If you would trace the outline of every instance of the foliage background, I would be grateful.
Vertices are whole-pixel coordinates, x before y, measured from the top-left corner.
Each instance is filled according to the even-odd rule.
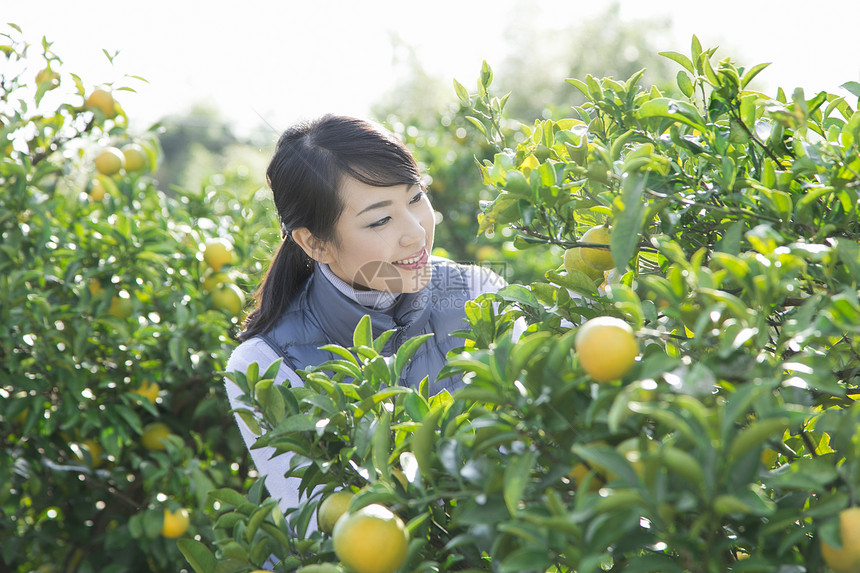
[[[694,80],[727,90],[699,100],[696,113],[672,108],[662,98],[686,95],[686,82],[654,78],[664,91],[649,94],[651,112],[637,117],[626,98],[631,87],[592,78],[556,111],[539,94],[530,105],[508,101],[524,117],[501,116],[484,92],[492,81],[486,69],[477,94],[425,110],[403,110],[381,101],[378,113],[414,150],[432,178],[437,207],[450,235],[440,238],[454,259],[509,263],[510,278],[531,286],[528,292],[510,289],[499,300],[510,307],[504,317],[494,317],[487,302],[472,309],[472,354],[453,366],[471,372],[484,386],[452,403],[388,395],[373,401],[377,429],[395,421],[425,428],[417,451],[409,442],[410,427],[383,453],[385,431],[363,452],[365,467],[382,473],[362,499],[402,504],[417,540],[427,541],[413,550],[413,559],[452,541],[434,537],[426,528],[452,518],[464,535],[475,537],[505,571],[553,554],[585,570],[640,562],[672,570],[666,560],[652,556],[671,546],[682,558],[708,543],[708,566],[719,567],[757,549],[749,567],[820,562],[814,535],[835,539],[833,515],[855,499],[852,391],[857,351],[850,338],[856,313],[855,127],[850,106],[831,97],[775,96],[769,106],[752,110],[731,86],[731,62],[708,71],[699,60],[689,65]],[[60,81],[75,86],[77,97],[50,106],[51,85],[35,82],[35,72],[61,61],[48,44],[26,48],[11,28],[5,54],[14,72],[3,76],[2,320],[10,329],[1,342],[4,561],[19,570],[173,570],[183,560],[175,543],[159,536],[163,508],[192,508],[192,536],[238,570],[263,557],[280,524],[267,521],[270,510],[225,408],[219,375],[239,319],[213,308],[201,281],[208,273],[199,253],[205,238],[229,237],[237,250],[230,278],[248,293],[260,275],[277,237],[250,149],[223,126],[207,121],[207,134],[172,128],[168,119],[153,134],[129,134],[123,110],[112,121],[80,105],[90,85],[65,73]],[[688,196],[668,200],[676,214],[661,211],[660,232],[702,238],[705,255],[668,242],[646,245],[633,273],[604,293],[597,306],[581,306],[565,293],[593,286],[561,273],[547,275],[581,231],[605,217],[644,216],[618,207],[633,204],[623,176],[645,172],[667,178],[666,165],[733,192],[738,173],[757,182],[753,196],[730,197],[740,205],[719,209],[755,209],[761,220],[777,224],[778,237],[758,227],[727,231],[728,219],[698,219]],[[594,388],[572,362],[549,368],[552,349],[570,342],[557,337],[561,319],[616,312],[649,331],[645,356],[632,384]],[[531,226],[519,215],[552,205],[532,230],[566,230],[522,255],[500,226],[482,256],[473,242],[478,201],[525,192],[509,183],[518,172],[539,195],[516,197],[512,223]],[[135,140],[147,144],[154,173],[98,178],[110,191],[105,202],[93,202],[91,161],[101,146]],[[548,199],[577,166],[569,145],[580,147],[568,121],[568,104],[589,125],[587,188],[596,195],[570,210]],[[590,465],[593,482],[604,465],[616,471],[610,495],[575,494],[566,470],[579,461]],[[482,110],[499,121],[512,156],[478,136],[468,116]],[[405,463],[408,448],[428,481],[400,489],[390,479],[390,463]],[[165,451],[150,452],[138,444],[145,424],[165,421],[174,435]],[[509,346],[505,325],[521,313],[535,325],[526,347]],[[574,389],[545,391],[511,364],[554,375]],[[731,122],[734,111],[747,127],[762,121],[780,133],[762,145]],[[612,241],[616,262],[623,271],[637,245],[631,235]],[[784,469],[761,477],[759,449],[771,445]],[[639,475],[627,454],[617,450],[627,439],[640,436],[635,461],[645,460],[649,479]],[[798,311],[781,296],[800,282],[814,294]],[[713,399],[686,381],[719,379],[725,393]],[[559,412],[542,405],[549,397],[568,401],[564,412],[585,412],[560,426]],[[500,476],[494,446],[513,448],[513,469]],[[115,294],[128,294],[130,316],[111,316],[110,306]],[[449,498],[440,514],[422,518],[427,496]],[[455,499],[494,496],[483,514],[479,507],[458,508]],[[326,484],[366,484],[364,475],[327,475]],[[161,386],[154,405],[134,392],[144,382]],[[718,515],[726,525],[701,536],[690,534]],[[715,490],[696,490],[697,478],[707,475],[720,482]],[[782,506],[743,486],[762,482]],[[792,239],[810,233],[819,252],[798,247]],[[635,531],[633,548],[617,543],[618,532]],[[571,68],[570,77],[622,72]],[[691,487],[671,492],[664,487],[680,475]],[[721,363],[761,366],[727,374]],[[761,364],[780,365],[792,376],[783,379]],[[644,513],[655,526],[646,533],[636,528]],[[810,333],[796,328],[810,319],[823,330]],[[691,435],[720,433],[713,441],[683,440]],[[390,399],[393,416],[382,425],[382,405]],[[368,375],[369,390],[386,380],[380,373]],[[731,337],[713,327],[733,319]],[[636,118],[642,131],[620,139]],[[760,518],[786,521],[770,532]],[[486,523],[497,523],[499,535],[487,537]],[[780,545],[759,544],[768,535],[780,537]],[[478,183],[475,158],[484,166],[484,180]],[[418,69],[412,87],[417,91],[425,79]],[[751,340],[775,356],[761,358]],[[482,521],[471,523],[462,516],[477,511]],[[774,429],[788,429],[781,446]],[[648,542],[654,553],[634,554]],[[357,346],[372,347],[372,341],[357,337]],[[500,213],[491,204],[483,219]],[[331,388],[320,378],[320,396]],[[584,539],[596,552],[578,549]]]

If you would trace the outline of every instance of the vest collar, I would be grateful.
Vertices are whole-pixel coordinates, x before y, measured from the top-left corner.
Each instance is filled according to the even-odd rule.
[[[428,286],[417,293],[402,293],[392,308],[383,311],[364,307],[341,292],[316,269],[308,281],[307,294],[311,308],[316,309],[316,318],[328,338],[338,345],[349,347],[353,345],[353,331],[363,315],[370,315],[374,337],[380,336],[383,332],[393,329],[398,330],[387,342],[382,353],[386,355],[392,354],[405,339],[421,334],[430,317],[432,308],[431,301],[436,280],[432,280]],[[437,269],[433,267],[433,279],[437,278]]]

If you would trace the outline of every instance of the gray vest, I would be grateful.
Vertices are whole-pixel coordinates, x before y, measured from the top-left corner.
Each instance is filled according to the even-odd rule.
[[[334,343],[348,348],[353,345],[353,331],[363,315],[370,315],[374,338],[393,328],[396,332],[389,338],[382,352],[383,356],[391,356],[408,338],[428,333],[435,334],[422,344],[403,369],[400,384],[416,389],[423,377],[429,375],[431,395],[446,390],[452,391],[462,386],[461,377],[450,377],[437,381],[436,377],[444,364],[447,351],[463,345],[465,339],[448,336],[451,331],[467,327],[464,308],[465,302],[471,298],[469,275],[467,268],[447,260],[434,257],[430,261],[433,271],[431,283],[418,293],[402,293],[393,307],[384,311],[369,309],[357,303],[339,291],[319,272],[314,272],[274,327],[260,336],[294,371],[339,357],[332,353],[320,350],[320,346]]]

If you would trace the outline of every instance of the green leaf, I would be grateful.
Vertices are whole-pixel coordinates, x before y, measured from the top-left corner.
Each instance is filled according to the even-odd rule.
[[[215,556],[203,543],[189,538],[177,539],[177,545],[179,549],[196,573],[214,573],[217,563]]]
[[[694,93],[694,86],[688,74],[682,70],[678,72],[676,78],[677,84],[682,93],[687,97],[691,97]]]
[[[695,76],[696,72],[690,59],[684,55],[680,53],[673,51],[664,51],[662,52],[658,52],[659,55],[667,58],[674,61],[683,67],[689,72]]]
[[[762,63],[755,66],[745,73],[741,79],[740,84],[740,88],[745,88],[759,73],[770,65],[770,63]]]
[[[444,406],[434,408],[425,416],[421,425],[415,432],[412,437],[412,451],[418,463],[422,475],[427,476],[431,475],[433,464],[432,452],[435,451],[436,433],[439,420],[447,408]]]
[[[228,488],[220,488],[209,492],[209,497],[220,502],[231,506],[238,507],[247,502],[248,501],[245,496],[235,490]]]
[[[637,114],[640,118],[659,117],[665,117],[685,124],[702,132],[706,132],[705,121],[694,106],[689,103],[669,98],[656,98],[643,103],[638,109]]]
[[[520,573],[524,571],[544,571],[552,564],[548,557],[549,553],[545,549],[529,547],[522,547],[505,556],[498,568],[499,573]]]
[[[528,450],[517,456],[507,464],[504,475],[504,497],[508,510],[512,516],[516,516],[520,511],[520,503],[531,476],[531,471],[537,459],[537,452],[533,450]]]
[[[462,106],[467,107],[471,107],[471,99],[468,90],[460,83],[455,79],[453,81],[455,92]]]
[[[587,97],[589,95],[588,91],[588,87],[586,83],[581,80],[573,78],[567,78],[565,81],[570,84],[577,88],[581,93]]]
[[[390,422],[390,413],[384,408],[376,423],[376,427],[373,433],[371,448],[371,453],[373,464],[378,474],[382,476],[385,480],[390,480],[391,476],[391,472],[388,461],[389,461],[391,433]]]
[[[353,345],[356,347],[373,347],[373,335],[370,315],[364,315],[360,320],[354,331],[353,340]]]
[[[733,463],[751,449],[771,439],[781,439],[784,432],[788,426],[789,421],[788,418],[781,417],[777,418],[770,418],[753,422],[746,428],[738,433],[735,437],[728,452],[728,462]]]
[[[853,81],[849,81],[844,83],[839,86],[846,90],[853,95],[860,98],[860,83]]]
[[[610,240],[610,250],[618,272],[623,273],[637,249],[644,220],[645,203],[642,199],[646,181],[646,175],[628,173],[623,176],[621,186],[621,204],[615,203],[615,212]]]
[[[414,337],[409,339],[401,345],[396,354],[394,361],[394,370],[395,380],[399,380],[402,371],[406,364],[423,343],[434,335],[431,333]]]

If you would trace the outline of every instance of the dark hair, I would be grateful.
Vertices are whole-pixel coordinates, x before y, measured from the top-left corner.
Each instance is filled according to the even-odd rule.
[[[286,130],[278,140],[274,154],[267,170],[267,180],[272,191],[284,239],[256,293],[257,307],[246,318],[244,331],[237,336],[241,341],[267,331],[273,327],[314,269],[314,262],[289,236],[293,229],[305,227],[319,240],[336,241],[335,226],[344,208],[339,189],[344,178],[349,177],[374,187],[389,187],[404,184],[423,185],[417,163],[403,143],[387,130],[373,123],[350,117],[327,115],[314,121],[298,124]]]

